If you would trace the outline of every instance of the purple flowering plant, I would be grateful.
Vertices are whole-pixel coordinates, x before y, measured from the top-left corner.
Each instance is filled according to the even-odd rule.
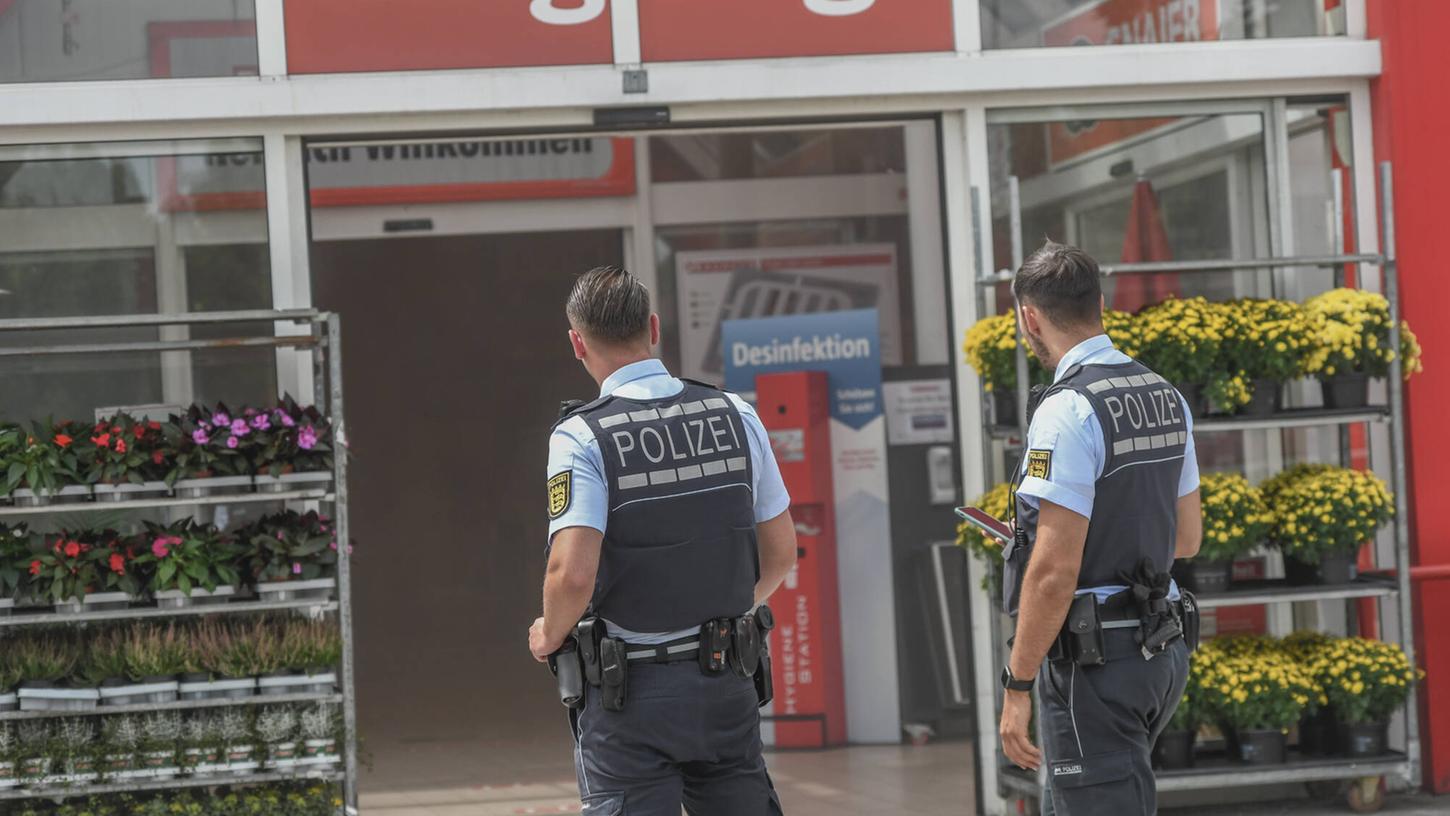
[[[275,476],[290,472],[311,472],[332,470],[334,462],[333,436],[330,421],[314,406],[301,406],[289,395],[285,395],[273,409],[256,414],[250,421],[258,440],[256,463],[257,472]]]
[[[221,476],[250,475],[251,469],[248,454],[256,442],[250,427],[245,420],[234,418],[228,407],[220,403],[213,409],[194,404],[181,416],[173,415],[164,427],[171,466],[165,477],[166,484],[171,485],[182,479]]]

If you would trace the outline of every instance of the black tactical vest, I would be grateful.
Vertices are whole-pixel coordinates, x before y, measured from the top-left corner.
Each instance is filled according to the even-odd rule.
[[[1137,361],[1124,363],[1074,366],[1042,396],[1069,389],[1084,396],[1092,406],[1104,434],[1105,464],[1095,484],[1095,494],[1078,582],[1078,589],[1128,584],[1123,575],[1134,573],[1143,558],[1149,558],[1160,572],[1168,572],[1174,560],[1178,488],[1189,434],[1182,397],[1170,383]],[[1020,534],[1004,555],[1004,607],[1015,615],[1023,576],[1036,538],[1038,511],[1019,496],[1014,507]],[[1035,468],[1029,449],[1015,479],[1018,486]],[[1052,467],[1050,459],[1035,466]]]
[[[752,608],[759,567],[754,515],[752,465],[747,434],[740,413],[723,391],[685,380],[685,388],[676,396],[647,401],[609,395],[576,410],[597,438],[603,460],[609,508],[599,570],[591,607],[592,613],[635,632],[667,632],[698,626],[713,618],[738,616]]]

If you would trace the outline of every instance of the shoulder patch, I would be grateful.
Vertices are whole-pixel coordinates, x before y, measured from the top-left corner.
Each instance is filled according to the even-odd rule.
[[[1052,454],[1051,450],[1032,449],[1028,451],[1027,459],[1026,476],[1031,477],[1045,479],[1049,478]]]
[[[565,470],[550,478],[547,483],[549,520],[554,520],[558,518],[568,509],[571,502],[572,470]]]

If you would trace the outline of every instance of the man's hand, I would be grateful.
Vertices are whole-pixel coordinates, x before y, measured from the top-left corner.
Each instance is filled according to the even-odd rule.
[[[1005,754],[1013,763],[1022,768],[1035,771],[1041,763],[1041,752],[1032,742],[1028,732],[1032,710],[1030,692],[1006,690],[1004,695],[1003,710],[999,731]]]
[[[539,616],[530,628],[529,633],[529,647],[532,654],[539,663],[547,662],[548,657],[562,645],[562,640],[552,643],[545,632],[544,618]]]

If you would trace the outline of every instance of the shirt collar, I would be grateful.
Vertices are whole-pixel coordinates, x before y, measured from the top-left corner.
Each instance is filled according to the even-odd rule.
[[[655,376],[668,375],[668,371],[660,360],[651,358],[626,365],[616,370],[602,383],[600,396],[610,395],[621,387],[631,382],[648,377]]]
[[[1080,363],[1093,355],[1113,348],[1113,343],[1107,334],[1099,334],[1080,342],[1063,355],[1056,368],[1054,375],[1054,382],[1058,381],[1069,371],[1071,367]]]

